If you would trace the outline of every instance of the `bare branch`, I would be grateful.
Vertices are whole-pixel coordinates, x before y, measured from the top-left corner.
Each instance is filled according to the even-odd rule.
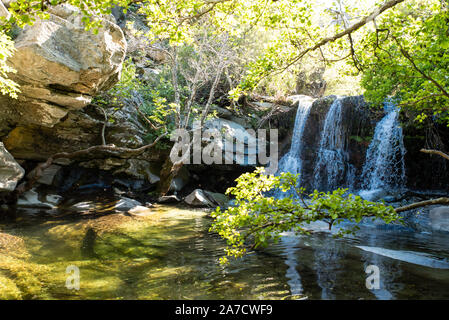
[[[395,211],[398,213],[418,208],[432,205],[441,204],[449,205],[449,198],[445,197],[441,198],[423,201],[396,208]]]
[[[63,152],[55,154],[48,158],[45,162],[38,164],[28,176],[28,180],[19,185],[14,192],[17,197],[29,190],[30,190],[43,174],[43,171],[52,165],[55,160],[60,159],[67,159],[80,161],[81,160],[88,160],[112,157],[122,158],[127,159],[141,154],[145,151],[155,146],[161,139],[167,135],[167,132],[161,135],[150,144],[136,149],[120,147],[113,145],[99,145],[91,147],[71,153]]]
[[[421,149],[420,152],[421,152],[429,154],[433,154],[438,155],[448,160],[449,160],[449,155],[438,150]]]

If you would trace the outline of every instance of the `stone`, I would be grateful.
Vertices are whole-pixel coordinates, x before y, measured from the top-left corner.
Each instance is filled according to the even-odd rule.
[[[7,21],[9,19],[11,15],[9,11],[7,9],[4,3],[3,4],[1,0],[0,3],[0,17],[4,17]],[[1,25],[1,21],[0,23]]]
[[[115,210],[123,212],[127,212],[132,209],[138,207],[142,207],[142,203],[136,200],[124,197],[120,197],[122,198],[115,204]]]
[[[224,154],[223,162],[231,163],[233,161],[237,162],[237,158],[239,164],[249,164],[249,158],[247,157],[251,155],[254,160],[257,160],[257,145],[258,141],[256,137],[249,134],[245,127],[233,121],[223,119],[218,119],[208,120],[205,124],[206,129],[217,130],[221,135],[223,139],[222,143],[219,142],[219,147],[223,150]],[[236,149],[233,153],[224,152],[225,143],[228,143],[233,146],[234,144],[243,146],[243,150]],[[203,142],[207,143],[211,142],[205,138],[203,133]],[[254,146],[254,148],[247,148],[244,146],[250,146]]]
[[[192,206],[201,207],[207,207],[214,208],[218,206],[225,207],[227,206],[230,200],[226,195],[220,193],[216,193],[200,189],[196,189],[183,200],[188,204]]]
[[[204,191],[207,196],[216,204],[221,207],[225,207],[229,206],[230,200],[230,198],[224,194],[220,193],[217,193],[208,191]]]
[[[177,203],[181,201],[176,195],[171,195],[169,196],[162,196],[158,198],[158,203]]]
[[[3,143],[0,141],[0,191],[13,191],[16,187],[18,182],[24,177],[25,171],[15,160],[13,156],[7,151]]]
[[[50,203],[46,203],[39,200],[39,194],[33,189],[32,189],[21,195],[21,196],[18,200],[17,205],[20,207],[35,208],[50,209],[54,209],[55,207],[54,205]]]
[[[160,179],[158,175],[157,169],[149,162],[145,160],[133,159],[126,160],[126,165],[124,164],[118,169],[113,172],[114,175],[117,175],[121,173],[125,174],[134,178],[147,181],[153,184],[157,183]]]
[[[103,26],[97,34],[85,30],[79,10],[68,3],[49,8],[49,20],[38,20],[31,26],[26,26],[19,34],[15,41],[16,52],[7,62],[18,72],[10,75],[11,79],[20,84],[21,93],[16,101],[2,96],[1,111],[2,117],[15,124],[38,125],[51,127],[56,124],[72,110],[78,110],[88,105],[94,95],[101,91],[111,88],[119,79],[126,51],[127,44],[123,33],[118,26],[107,19],[102,20]]]
[[[46,195],[46,202],[51,204],[54,205],[58,205],[62,202],[63,198],[62,196],[58,195],[48,194],[50,195]]]
[[[440,231],[449,232],[449,206],[440,206],[430,210],[429,216],[431,225],[431,228],[436,231]]]
[[[363,190],[359,191],[359,195],[365,200],[372,201],[378,201],[382,199],[388,195],[388,193],[386,190],[382,189],[376,189],[372,190]]]
[[[217,106],[212,106],[211,110],[213,111],[211,112],[216,112],[216,113],[218,117],[223,119],[232,120],[230,119],[234,116],[232,112],[233,111],[228,110],[228,109]]]
[[[170,192],[171,191],[177,192],[182,190],[189,181],[189,177],[190,177],[188,170],[183,166],[178,173],[176,177],[172,180],[170,188]]]
[[[17,159],[21,159],[45,161],[50,156],[61,151],[68,152],[75,152],[93,146],[101,144],[101,131],[103,126],[104,116],[94,106],[89,106],[81,111],[72,111],[59,123],[52,128],[29,126],[18,126],[12,130],[4,140],[5,146]],[[120,147],[137,148],[146,144],[144,137],[146,132],[139,122],[135,110],[133,111],[131,106],[125,106],[113,115],[117,122],[106,128],[106,142]],[[152,148],[141,155],[138,159],[146,161],[139,163],[132,158],[130,163],[123,159],[115,159],[107,158],[84,162],[80,165],[89,168],[101,168],[105,170],[118,170],[133,171],[150,166],[148,177],[150,181],[158,178],[151,175],[156,175],[157,171],[151,168],[150,162],[164,161],[165,157],[169,150],[161,150]],[[62,164],[61,160],[56,163]]]
[[[199,189],[196,189],[185,198],[184,200],[188,205],[198,207],[214,207],[214,203],[210,200],[203,190]]]
[[[146,216],[151,214],[154,212],[150,208],[142,206],[136,206],[128,211],[129,214],[135,216]]]
[[[61,166],[57,165],[51,165],[51,166],[44,170],[42,175],[37,182],[41,184],[48,185],[52,185],[55,177],[61,168]]]

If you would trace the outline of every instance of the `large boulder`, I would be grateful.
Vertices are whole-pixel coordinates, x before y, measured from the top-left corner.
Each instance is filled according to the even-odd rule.
[[[9,153],[0,141],[0,191],[12,191],[15,189],[18,182],[25,175],[25,171],[15,160],[13,156]]]
[[[122,31],[117,25],[106,19],[102,21],[102,28],[96,33],[85,30],[79,11],[70,5],[60,5],[49,9],[49,20],[37,20],[34,25],[25,27],[14,40],[16,49],[14,56],[7,61],[18,72],[9,76],[19,84],[21,92],[17,101],[4,97],[0,103],[0,122],[5,123],[27,125],[31,124],[52,127],[71,110],[78,110],[89,104],[93,95],[112,86],[118,81],[125,56],[127,44]]]

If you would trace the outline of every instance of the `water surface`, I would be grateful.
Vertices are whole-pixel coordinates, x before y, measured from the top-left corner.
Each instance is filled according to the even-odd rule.
[[[415,233],[371,227],[363,228],[355,238],[335,239],[327,232],[317,232],[310,236],[297,237],[287,234],[279,243],[224,266],[217,261],[223,255],[224,243],[217,235],[208,232],[211,221],[206,211],[164,206],[157,206],[141,216],[132,216],[117,213],[100,216],[69,215],[40,217],[38,213],[20,215],[13,221],[0,222],[0,298],[6,299],[295,299],[306,297],[310,299],[426,299],[449,298],[449,273],[447,259],[449,255],[449,237],[445,235]],[[365,283],[367,276],[365,270],[368,265],[377,265],[380,271],[380,290],[367,290]],[[66,269],[70,264],[80,269],[80,291],[68,290],[65,286],[67,276]]]

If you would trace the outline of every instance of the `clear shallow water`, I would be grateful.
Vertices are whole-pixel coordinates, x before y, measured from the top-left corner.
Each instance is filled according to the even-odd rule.
[[[0,222],[0,299],[22,298],[27,299],[291,299],[305,297],[312,299],[424,299],[449,298],[449,270],[435,267],[445,266],[445,259],[449,258],[449,236],[422,234],[384,230],[373,227],[363,228],[358,236],[352,238],[336,239],[326,232],[318,232],[310,236],[293,237],[287,234],[279,243],[225,266],[219,264],[218,259],[223,253],[224,243],[219,237],[208,232],[211,220],[205,211],[159,206],[140,217],[112,214],[100,217],[76,218],[66,216],[42,219],[19,215],[15,222]],[[79,267],[81,279],[79,292],[65,289],[66,269],[70,264]],[[369,291],[364,284],[367,276],[365,268],[369,265],[377,265],[380,270],[381,289]]]

